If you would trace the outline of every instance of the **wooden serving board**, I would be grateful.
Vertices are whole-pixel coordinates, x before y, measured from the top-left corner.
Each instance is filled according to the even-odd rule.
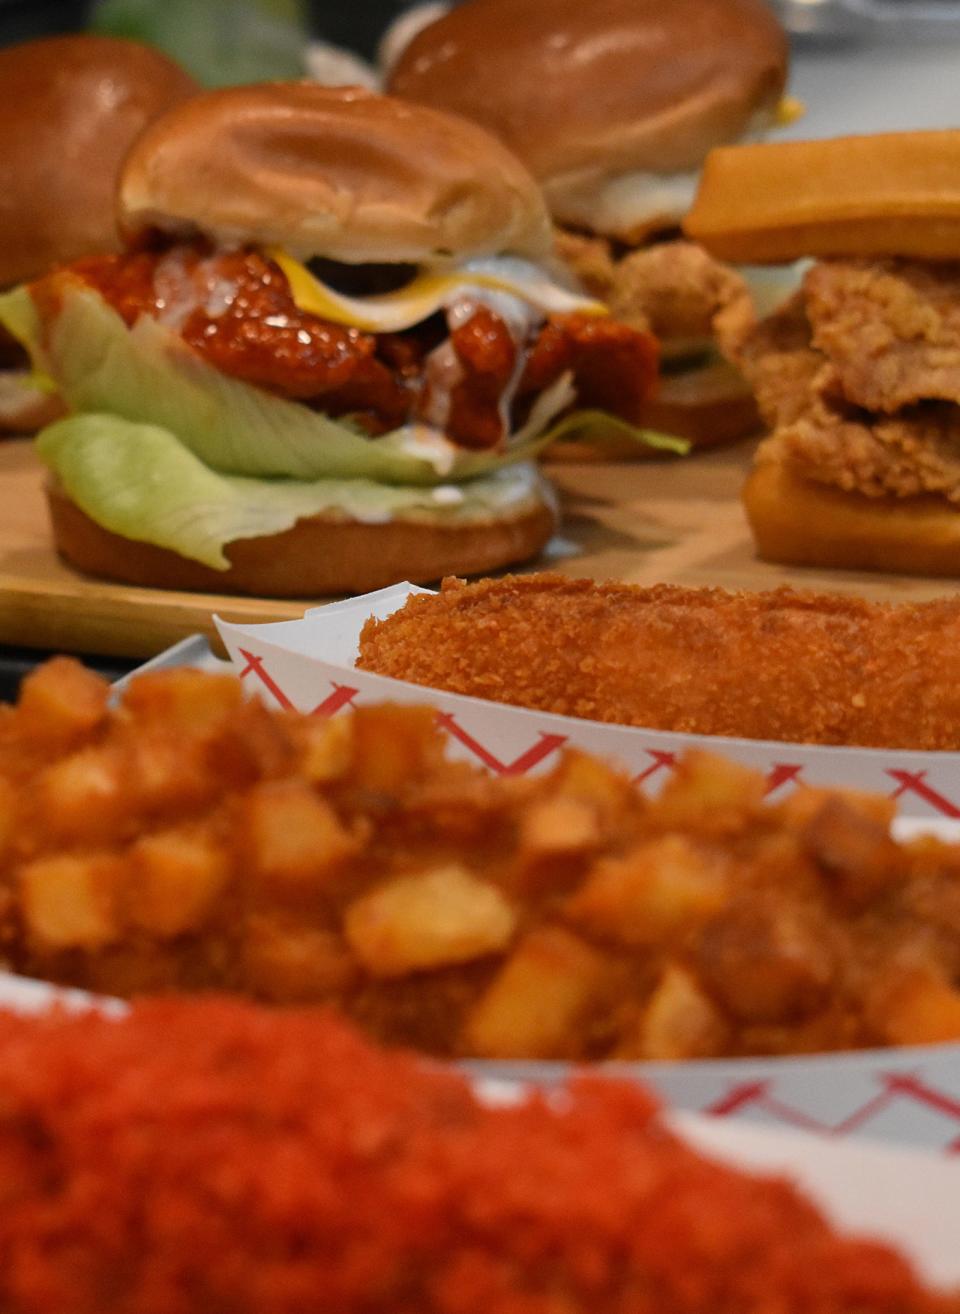
[[[623,463],[551,464],[549,473],[565,494],[565,523],[544,564],[570,575],[644,583],[668,582],[763,590],[783,583],[889,599],[922,599],[955,590],[951,581],[779,567],[756,561],[739,501],[739,490],[751,459],[752,442],[692,458]],[[59,561],[51,545],[43,492],[44,471],[27,440],[0,441],[0,643],[27,645],[43,649],[133,657],[149,657],[194,632],[215,637],[212,614],[247,623],[293,619],[321,599],[285,601],[135,588],[84,578]]]

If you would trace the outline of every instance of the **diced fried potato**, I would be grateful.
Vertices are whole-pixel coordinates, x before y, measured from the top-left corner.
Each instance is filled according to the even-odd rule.
[[[354,718],[348,714],[328,718],[314,717],[298,721],[299,755],[299,767],[304,776],[314,783],[325,784],[342,778],[350,768],[353,757]]]
[[[891,986],[883,989],[876,1019],[878,1028],[888,1043],[909,1045],[960,1041],[960,990],[930,971],[918,970],[901,975]]]
[[[677,964],[670,964],[666,968],[643,1013],[636,1036],[623,1047],[617,1057],[650,1060],[679,1060],[713,1056],[722,1053],[729,1034],[729,1029],[720,1010],[704,991],[694,976],[685,968]]]
[[[125,758],[111,745],[84,749],[54,763],[40,777],[36,788],[41,822],[47,835],[67,844],[101,845],[117,837],[129,824],[132,812]]]
[[[766,786],[764,778],[757,772],[732,761],[702,751],[691,751],[681,759],[657,800],[656,813],[658,825],[682,828],[690,824],[721,831],[739,826],[763,802]]]
[[[66,854],[37,859],[21,868],[18,874],[24,920],[31,938],[38,948],[55,951],[72,948],[96,950],[116,939],[120,929],[115,909],[115,890],[119,875],[117,860],[110,855],[98,854],[72,855]]]
[[[858,814],[888,831],[897,811],[896,801],[885,796],[849,789],[824,788],[802,785],[777,806],[777,811],[785,825],[801,828],[808,824],[821,810],[824,804],[832,799],[842,802]]]
[[[223,788],[237,788],[261,779],[269,779],[289,774],[294,761],[294,747],[284,719],[275,715],[258,699],[247,700],[229,719],[211,728],[206,737],[206,761]]]
[[[132,846],[127,859],[133,866],[131,886],[128,891],[126,914],[128,920],[158,938],[171,938],[200,928],[209,916],[229,879],[230,868],[227,856],[211,837],[191,830],[166,830],[142,837]]]
[[[603,813],[618,812],[629,806],[635,809],[643,808],[643,800],[632,785],[627,776],[600,759],[578,751],[568,751],[551,778],[552,792],[593,805]]]
[[[800,1020],[821,1007],[835,975],[834,946],[818,920],[810,920],[793,904],[757,906],[748,895],[719,914],[705,929],[699,943],[698,965],[707,985],[735,1018],[747,1023],[789,1023]]]
[[[460,866],[449,865],[414,875],[401,877],[379,887],[352,903],[346,911],[345,936],[364,967],[376,977],[402,976],[416,971],[466,962],[504,949],[516,931],[516,914],[501,892],[494,886],[479,879]]]
[[[219,792],[218,780],[207,761],[201,745],[191,738],[158,725],[142,729],[128,746],[128,776],[130,792],[140,808],[151,816],[172,817],[197,808],[213,800]]]
[[[380,706],[358,708],[354,714],[353,749],[350,778],[360,788],[389,795],[398,793],[422,775],[426,768],[439,762],[442,755],[443,743],[433,710],[427,707],[384,704]]]
[[[263,782],[251,790],[244,802],[243,825],[243,855],[254,875],[262,882],[278,891],[310,893],[320,887],[324,879],[357,852],[358,843],[340,821],[332,806],[301,779]]]
[[[825,873],[834,891],[853,907],[863,906],[880,895],[891,882],[897,880],[901,859],[899,849],[889,832],[888,824],[879,822],[844,799],[834,796],[825,800],[804,826],[801,838],[806,849]]]
[[[244,703],[244,694],[240,682],[232,675],[214,675],[186,668],[145,673],[127,685],[123,695],[123,706],[136,721],[155,722],[190,733],[206,733],[233,717]]]
[[[25,735],[30,739],[55,742],[76,743],[91,735],[102,723],[106,716],[110,689],[107,682],[72,658],[59,655],[28,674],[22,683],[17,710],[17,720]]]
[[[680,835],[671,834],[642,843],[623,857],[608,859],[597,864],[585,883],[566,905],[566,917],[594,933],[626,945],[639,946],[653,945],[710,917],[723,905],[727,892],[724,866],[717,857]]]
[[[0,776],[0,863],[7,855],[13,842],[16,828],[18,811],[18,793],[14,785],[4,777]]]
[[[587,852],[601,841],[601,830],[596,808],[588,803],[574,797],[559,796],[541,800],[532,804],[523,816],[520,835],[521,850],[525,857],[539,857]]]
[[[260,997],[277,1003],[312,1002],[334,997],[350,987],[357,974],[356,964],[340,937],[329,931],[296,924],[288,925],[263,917],[253,917],[247,925],[243,948],[244,987]]]
[[[464,1034],[464,1052],[475,1056],[506,1059],[578,1057],[581,1053],[585,1020],[603,1000],[608,990],[610,969],[603,956],[561,927],[543,926],[528,933],[468,1016]]]

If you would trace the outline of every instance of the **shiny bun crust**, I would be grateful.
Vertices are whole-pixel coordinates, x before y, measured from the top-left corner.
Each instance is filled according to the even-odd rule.
[[[779,563],[930,576],[960,578],[960,508],[938,496],[872,498],[805,480],[778,459],[765,459],[754,468],[743,491],[743,502],[760,558]]]
[[[713,146],[739,138],[757,117],[773,110],[785,86],[788,52],[784,31],[763,0],[524,0],[467,0],[419,33],[397,61],[389,80],[390,92],[472,118],[500,136],[521,157],[545,189],[555,217],[576,223],[581,210],[565,215],[565,196],[631,172],[676,173],[696,169]]]
[[[132,240],[153,229],[180,236],[200,232],[223,244],[252,242],[281,245],[300,259],[321,256],[346,262],[418,262],[445,255],[470,256],[510,252],[539,258],[550,250],[551,237],[544,202],[530,175],[504,146],[475,124],[357,88],[332,88],[301,82],[232,88],[204,94],[164,115],[143,134],[128,157],[121,181],[118,206],[122,231]]]
[[[557,527],[553,503],[533,498],[511,514],[482,523],[441,525],[408,521],[368,524],[322,516],[301,520],[284,533],[233,542],[226,550],[232,564],[228,571],[217,571],[165,549],[119,536],[93,521],[55,485],[49,485],[47,495],[56,548],[63,559],[84,573],[137,586],[270,597],[315,598],[347,593],[363,593],[403,581],[428,584],[450,573],[461,575],[483,574],[536,557]]]
[[[0,118],[0,288],[36,278],[53,266],[87,255],[119,248],[114,215],[114,194],[120,165],[133,139],[155,115],[198,90],[192,79],[164,55],[137,42],[83,34],[32,41],[0,50],[0,85],[4,105]]]

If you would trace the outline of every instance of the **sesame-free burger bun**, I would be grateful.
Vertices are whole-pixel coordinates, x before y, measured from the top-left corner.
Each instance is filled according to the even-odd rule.
[[[369,592],[401,581],[428,584],[448,574],[478,575],[534,558],[550,539],[558,523],[554,500],[542,484],[517,506],[475,523],[430,523],[400,519],[379,523],[362,523],[344,516],[320,515],[298,520],[290,529],[272,535],[237,540],[226,547],[231,568],[220,572],[168,549],[123,537],[94,522],[54,481],[48,485],[47,496],[56,547],[62,558],[84,573],[137,586],[258,596],[317,598],[336,594]]]
[[[114,214],[114,195],[119,167],[134,137],[162,110],[196,91],[195,82],[164,54],[133,41],[90,35],[45,38],[0,49],[0,84],[4,107],[0,117],[0,288],[38,277],[51,267],[87,255],[116,249],[119,243]]]
[[[555,219],[584,226],[583,195],[629,173],[680,174],[698,169],[710,148],[739,138],[761,119],[771,116],[783,93],[789,54],[784,30],[763,0],[528,0],[466,0],[415,36],[392,69],[388,90],[407,99],[465,115],[488,128],[515,150],[544,188]]]
[[[123,169],[119,195],[120,226],[130,240],[155,230],[178,237],[201,233],[222,244],[252,242],[283,247],[300,260],[320,256],[345,262],[423,262],[446,256],[467,257],[507,252],[539,258],[549,253],[551,240],[544,200],[529,173],[500,142],[476,125],[446,114],[355,88],[330,88],[307,82],[265,84],[220,90],[198,96],[157,119],[137,141]]]

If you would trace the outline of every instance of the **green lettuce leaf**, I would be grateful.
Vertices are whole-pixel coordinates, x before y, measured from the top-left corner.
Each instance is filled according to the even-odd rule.
[[[230,567],[223,547],[236,540],[281,532],[302,518],[323,513],[368,523],[383,523],[394,519],[462,524],[486,521],[507,509],[543,502],[546,486],[537,468],[529,464],[514,464],[472,481],[438,486],[393,486],[366,479],[305,481],[243,477],[218,473],[192,454],[172,433],[158,426],[134,423],[111,415],[90,413],[59,420],[40,433],[36,448],[71,499],[94,520],[115,533],[172,550],[218,570]]]
[[[374,439],[349,425],[219,372],[164,325],[144,315],[131,330],[95,290],[66,283],[60,312],[42,326],[27,287],[0,296],[0,322],[27,348],[36,371],[54,381],[72,412],[116,415],[131,422],[157,425],[176,435],[188,449],[213,470],[244,476],[308,480],[362,478],[398,485],[424,485],[475,478],[512,463],[528,460],[558,438],[584,428],[599,412],[570,412],[551,428],[551,422],[576,401],[570,375],[563,375],[537,399],[524,426],[514,434],[506,451],[487,452],[462,449],[426,426],[409,425]],[[687,448],[678,440],[640,430],[604,414],[604,420],[646,445],[682,452]]]
[[[144,315],[131,330],[93,289],[66,286],[61,311],[42,330],[28,289],[20,287],[0,298],[0,321],[29,351],[35,367],[54,377],[71,411],[106,414],[167,429],[208,466],[225,473],[306,480],[365,478],[387,483],[427,485],[450,479],[468,478],[526,458],[532,442],[573,399],[569,379],[562,378],[544,393],[507,453],[471,453],[423,427],[410,426],[373,439],[344,423],[220,373],[162,324]]]

